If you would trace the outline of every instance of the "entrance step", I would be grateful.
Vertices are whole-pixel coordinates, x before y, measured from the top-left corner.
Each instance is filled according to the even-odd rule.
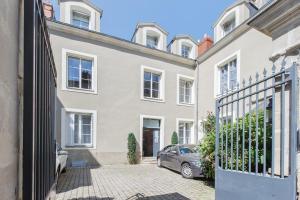
[[[154,157],[144,157],[141,162],[141,164],[157,164],[156,158]]]

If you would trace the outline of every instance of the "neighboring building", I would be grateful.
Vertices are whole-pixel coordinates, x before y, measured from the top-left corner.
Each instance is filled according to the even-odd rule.
[[[106,163],[127,163],[127,138],[129,133],[133,132],[137,139],[140,155],[144,157],[152,157],[156,155],[157,151],[171,142],[171,136],[174,130],[178,133],[180,143],[197,143],[197,136],[195,117],[196,93],[195,64],[196,50],[197,44],[189,37],[178,38],[178,44],[186,44],[190,49],[182,56],[172,54],[167,51],[167,32],[156,23],[139,23],[133,35],[132,42],[100,33],[99,28],[95,28],[91,13],[95,13],[100,18],[100,10],[86,1],[63,0],[59,3],[61,11],[61,21],[48,21],[50,31],[52,47],[58,72],[57,109],[57,140],[72,153],[71,159],[74,165],[77,161],[105,164]],[[81,18],[76,13],[80,13]]]
[[[236,89],[238,84],[241,88],[244,78],[247,84],[251,75],[254,82],[257,71],[262,77],[264,68],[266,68],[270,74],[271,73],[272,63],[269,59],[272,54],[272,38],[254,29],[247,24],[253,15],[257,12],[258,8],[251,2],[247,1],[237,1],[237,2],[225,10],[217,21],[214,27],[215,36],[214,40],[216,41],[213,46],[206,51],[197,58],[198,66],[198,76],[199,81],[198,88],[198,99],[199,134],[202,135],[201,130],[201,123],[206,117],[208,112],[215,112],[215,101],[217,97],[223,93]],[[207,74],[213,74],[210,76]]]

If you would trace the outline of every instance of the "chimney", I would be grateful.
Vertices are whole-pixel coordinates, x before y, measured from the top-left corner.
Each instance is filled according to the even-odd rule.
[[[51,0],[43,0],[43,8],[45,16],[47,19],[54,19],[54,11],[53,6]]]
[[[212,38],[206,34],[205,34],[203,38],[200,42],[198,46],[198,56],[202,55],[204,53],[210,48],[212,47],[214,42]]]

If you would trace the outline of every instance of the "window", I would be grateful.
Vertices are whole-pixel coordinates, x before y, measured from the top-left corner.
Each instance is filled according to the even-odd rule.
[[[231,32],[235,27],[236,23],[235,22],[235,18],[232,19],[227,21],[223,24],[223,34],[224,36]]]
[[[93,125],[92,114],[74,113],[68,113],[69,117],[69,131],[68,129],[69,139],[68,144],[69,144],[73,146],[92,146],[92,141]]]
[[[152,98],[159,99],[160,97],[160,82],[161,78],[160,74],[157,74],[150,72],[145,71],[144,74],[144,97],[148,98]]]
[[[191,122],[179,122],[178,128],[179,136],[179,144],[191,144],[191,138],[193,123]]]
[[[146,46],[150,48],[157,48],[158,44],[158,38],[154,36],[147,35]]]
[[[191,104],[192,102],[192,93],[193,81],[189,80],[180,79],[179,86],[179,103],[187,104]]]
[[[187,76],[179,74],[177,74],[177,104],[182,105],[186,105],[193,104],[194,102],[194,78],[192,77]]]
[[[182,46],[181,51],[181,55],[186,58],[189,58],[190,57],[190,53],[191,49],[189,46],[183,45]]]
[[[85,59],[73,57],[74,56],[68,56],[68,60],[67,63],[68,67],[67,74],[68,79],[67,83],[67,87],[70,88],[81,89],[88,90],[92,90],[92,80],[93,76],[92,74],[93,62],[94,61]]]
[[[221,94],[228,90],[234,89],[237,85],[237,63],[236,59],[233,60],[225,64],[219,68],[220,72],[220,91],[219,91]]]
[[[90,29],[89,28],[89,22],[90,18],[89,15],[84,14],[80,12],[73,12],[72,25],[76,26],[80,28]]]

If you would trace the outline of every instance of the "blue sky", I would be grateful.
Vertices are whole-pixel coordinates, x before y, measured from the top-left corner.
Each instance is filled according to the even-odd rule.
[[[92,0],[93,3],[98,6],[104,11],[101,24],[101,32],[125,39],[130,40],[134,31],[135,27],[138,22],[156,22],[162,26],[169,34],[168,40],[170,41],[176,34],[189,34],[196,40],[202,38],[205,33],[212,35],[213,31],[212,27],[214,23],[218,18],[224,9],[237,0]],[[59,11],[57,3],[57,0],[53,0],[56,14],[59,18]]]

